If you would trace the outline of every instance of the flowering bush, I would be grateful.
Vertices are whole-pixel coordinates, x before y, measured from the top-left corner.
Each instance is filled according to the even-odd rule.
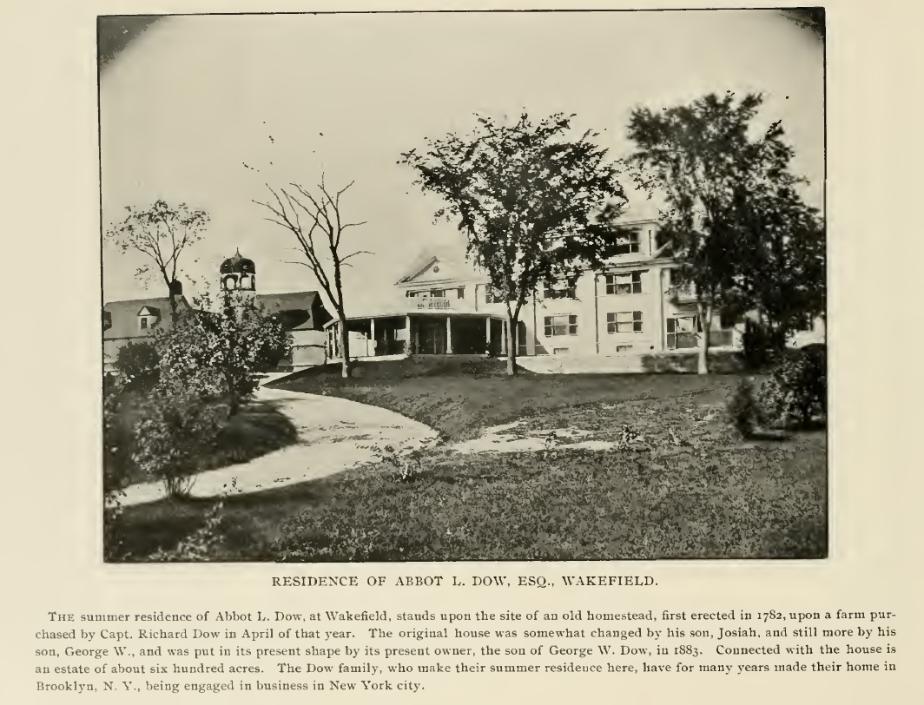
[[[797,351],[782,361],[761,388],[759,399],[760,404],[769,421],[785,427],[805,428],[825,418],[827,389],[826,380],[826,348],[820,345],[807,347]]]
[[[226,291],[216,311],[208,295],[197,298],[197,309],[182,312],[173,328],[156,334],[155,344],[160,360],[160,375],[183,383],[200,377],[202,370],[212,371],[210,392],[218,393],[225,399],[229,415],[237,413],[241,402],[247,399],[257,387],[255,373],[273,366],[291,350],[291,340],[280,322],[266,315],[251,299]]]
[[[195,374],[163,378],[144,402],[140,410],[140,417],[134,427],[134,451],[132,459],[149,477],[163,481],[167,494],[176,495],[187,494],[191,485],[191,477],[197,470],[198,459],[208,455],[208,450],[214,445],[228,415],[227,406],[215,398],[214,391],[218,386],[216,373],[208,370],[200,370]]]

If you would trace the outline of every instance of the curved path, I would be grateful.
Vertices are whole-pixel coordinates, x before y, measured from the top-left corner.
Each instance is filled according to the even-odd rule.
[[[299,436],[296,443],[247,462],[196,474],[190,493],[192,497],[208,497],[265,490],[320,478],[373,461],[378,458],[377,450],[388,444],[399,450],[417,446],[434,440],[438,435],[436,431],[421,423],[385,409],[340,398],[262,387],[255,393],[258,400],[271,402],[293,422]],[[163,498],[165,494],[161,482],[149,482],[127,486],[122,502],[126,505],[146,503]]]

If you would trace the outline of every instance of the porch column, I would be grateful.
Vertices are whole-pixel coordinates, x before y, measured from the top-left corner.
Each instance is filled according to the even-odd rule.
[[[415,351],[412,350],[411,323],[410,315],[406,315],[405,320],[406,331],[405,340],[405,354],[411,354]]]
[[[664,269],[660,267],[652,270],[652,276],[655,281],[655,287],[656,299],[655,303],[657,320],[656,325],[657,336],[655,340],[655,348],[656,352],[663,352],[665,348],[665,329],[666,325],[664,313],[664,299],[665,293],[664,289],[663,274]]]
[[[446,320],[446,350],[447,354],[453,354],[452,344],[451,321],[451,317],[447,315]]]
[[[508,355],[508,321],[505,319],[502,323],[502,338],[501,355]]]
[[[370,317],[370,341],[372,350],[370,355],[375,356],[376,354],[376,349],[375,326],[375,319]],[[367,346],[367,354],[369,354],[368,345]]]
[[[486,348],[486,352],[491,350],[491,318],[486,316],[485,323],[485,330]]]

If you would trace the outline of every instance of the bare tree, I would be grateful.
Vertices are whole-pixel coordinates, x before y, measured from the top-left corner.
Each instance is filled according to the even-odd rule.
[[[353,222],[344,222],[341,209],[341,198],[354,185],[354,180],[333,193],[328,189],[323,173],[315,189],[309,189],[296,182],[290,182],[287,186],[275,188],[267,183],[266,188],[273,198],[266,201],[253,201],[271,213],[264,219],[286,229],[294,235],[304,259],[292,263],[304,266],[310,270],[336,311],[339,323],[342,364],[342,377],[347,378],[351,373],[349,347],[342,279],[343,269],[349,265],[348,260],[361,254],[373,254],[364,250],[358,250],[343,254],[342,235],[348,228],[361,226],[367,221]]]
[[[176,316],[179,288],[176,283],[180,257],[185,250],[202,239],[210,218],[204,210],[192,209],[184,203],[174,206],[159,198],[152,205],[142,208],[126,206],[127,215],[122,221],[112,224],[106,234],[124,253],[130,249],[140,252],[148,258],[166,285],[172,314]],[[146,277],[151,271],[151,263],[145,263],[136,270],[136,277]]]

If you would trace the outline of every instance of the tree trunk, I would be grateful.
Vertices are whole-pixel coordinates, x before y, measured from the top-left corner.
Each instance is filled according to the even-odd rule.
[[[345,314],[340,310],[338,314],[340,337],[340,343],[342,363],[342,367],[341,374],[342,378],[349,378],[351,375],[351,370],[349,354],[349,339]]]
[[[237,390],[235,387],[232,376],[226,372],[224,374],[225,384],[227,388],[228,414],[229,419],[236,415],[238,413],[240,406],[240,402]]]
[[[699,345],[697,364],[697,374],[703,375],[709,373],[709,362],[708,358],[709,344],[709,332],[711,328],[712,314],[712,306],[697,303],[697,307],[701,330]]]
[[[509,376],[514,376],[517,374],[516,369],[516,350],[515,335],[517,320],[512,316],[508,316],[508,324],[506,333],[507,353],[506,374]]]
[[[177,302],[173,287],[167,274],[162,271],[162,276],[166,284],[168,293],[168,300],[171,311],[172,323],[176,323],[177,306]]]

